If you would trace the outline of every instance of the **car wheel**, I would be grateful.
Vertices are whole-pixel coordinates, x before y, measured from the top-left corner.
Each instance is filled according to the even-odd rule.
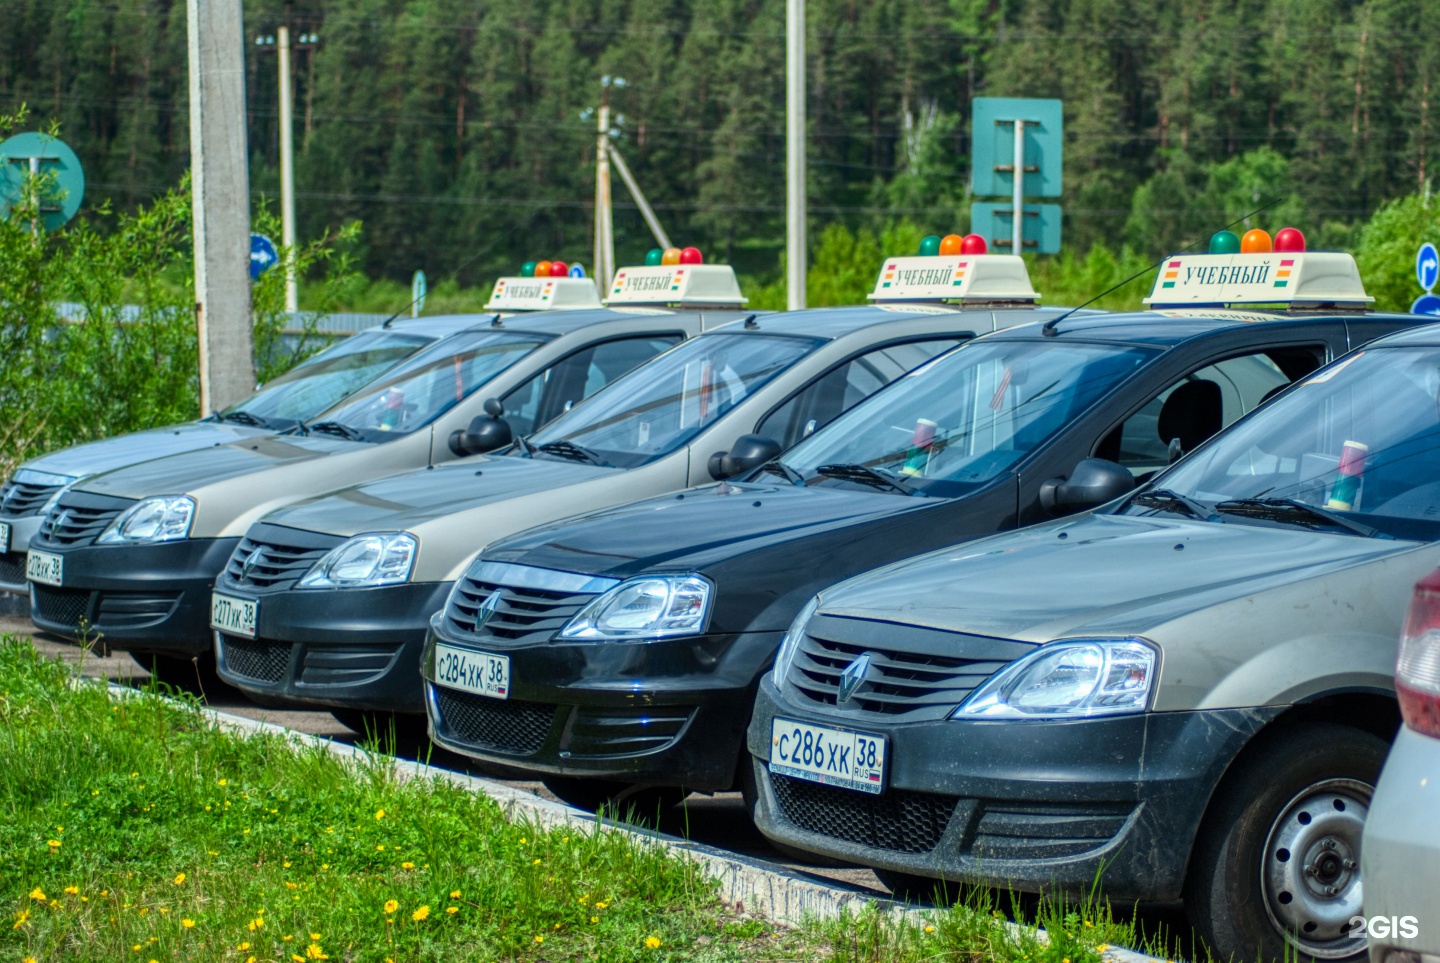
[[[542,779],[543,785],[562,802],[588,812],[599,812],[602,808],[612,815],[640,824],[653,825],[661,814],[679,804],[689,795],[689,791],[680,787],[636,785],[619,781],[553,776]]]
[[[358,734],[370,738],[388,739],[392,733],[398,738],[413,738],[427,735],[425,716],[401,714],[349,708],[332,708],[329,713],[340,723]]]
[[[133,661],[148,672],[157,681],[173,688],[203,695],[218,688],[230,688],[218,677],[214,652],[199,653],[192,658],[133,651],[130,655]]]
[[[902,872],[876,868],[874,872],[881,882],[889,889],[896,900],[912,903],[925,903],[937,906],[953,906],[963,898],[964,889],[960,883]]]
[[[1216,958],[1315,961],[1358,961],[1366,955],[1366,939],[1349,931],[1350,920],[1363,912],[1359,862],[1361,832],[1388,747],[1385,741],[1369,733],[1338,724],[1318,723],[1280,734],[1243,759],[1226,779],[1205,821],[1192,860],[1185,896],[1186,912]]]

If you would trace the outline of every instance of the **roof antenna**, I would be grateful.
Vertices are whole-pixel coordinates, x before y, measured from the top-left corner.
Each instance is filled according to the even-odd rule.
[[[527,222],[523,222],[517,225],[504,235],[483,248],[470,258],[460,264],[450,272],[449,279],[456,279],[461,271],[486,255],[500,243],[514,234],[522,227],[527,226]],[[414,299],[403,308],[388,318],[379,326],[383,329],[389,329],[396,320],[409,311],[426,296],[422,295]]]
[[[1059,334],[1057,327],[1059,323],[1079,311],[1112,293],[1122,287],[1154,270],[1171,258],[1188,252],[1199,245],[1202,241],[1196,241],[1168,254],[1139,272],[1125,279],[1098,295],[1057,317],[1047,321],[1040,331],[1044,337],[1054,337]],[[1283,199],[1278,196],[1266,204],[1218,229],[1215,234],[1241,223],[1277,204]]]

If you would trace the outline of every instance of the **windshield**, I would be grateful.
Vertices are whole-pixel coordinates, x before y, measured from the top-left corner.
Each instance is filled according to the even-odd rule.
[[[680,345],[616,380],[573,410],[560,416],[528,440],[535,450],[563,442],[593,452],[601,462],[618,467],[632,467],[679,448],[789,366],[825,342],[815,339],[763,334],[736,334],[703,335]]]
[[[312,431],[328,432],[365,441],[381,441],[411,432],[429,423],[549,339],[536,333],[485,330],[464,333],[450,337],[405,362],[346,401],[318,416],[307,428]]]
[[[1429,347],[1381,347],[1357,352],[1297,385],[1156,480],[1154,492],[1141,491],[1122,510],[1132,514],[1174,512],[1239,523],[1306,527],[1423,540],[1440,539],[1440,349]]]
[[[980,341],[956,349],[919,368],[864,401],[786,453],[781,460],[808,484],[857,484],[948,497],[964,494],[991,481],[1045,442],[1155,353],[1147,348],[1073,343]]]
[[[265,385],[255,394],[219,413],[219,420],[253,423],[258,427],[282,429],[289,428],[335,405],[350,393],[435,340],[423,336],[385,331],[369,331],[354,335],[321,352]]]

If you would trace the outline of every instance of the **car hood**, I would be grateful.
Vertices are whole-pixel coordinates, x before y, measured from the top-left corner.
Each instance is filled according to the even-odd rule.
[[[74,446],[43,455],[24,464],[24,468],[59,475],[80,478],[112,471],[163,457],[274,434],[272,430],[229,423],[197,421],[164,428],[132,433]]]
[[[487,547],[485,559],[620,578],[660,568],[702,571],[718,562],[781,543],[793,543],[810,535],[924,507],[928,499],[833,488],[807,488],[793,485],[724,483],[639,501],[536,528]]]
[[[624,472],[620,469],[606,468],[581,463],[505,456],[480,456],[430,469],[405,472],[325,494],[273,512],[265,518],[265,522],[304,530],[349,536],[369,532],[415,530],[437,520],[506,500]]]
[[[262,435],[249,439],[175,454],[122,468],[85,480],[76,486],[77,490],[128,498],[139,498],[153,495],[195,493],[206,487],[257,472],[327,456],[361,450],[372,450],[377,446],[319,435],[295,436]]]
[[[857,577],[822,594],[823,612],[1034,642],[1087,634],[1143,634],[1150,628],[1194,612],[1416,549],[1423,544],[1240,523],[1095,514],[1077,517],[992,537],[905,561]]]

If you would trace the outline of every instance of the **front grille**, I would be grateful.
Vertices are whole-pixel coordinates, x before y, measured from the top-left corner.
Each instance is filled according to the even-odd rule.
[[[97,629],[140,628],[163,621],[173,613],[180,599],[180,592],[156,593],[139,593],[105,592],[100,595],[96,610],[95,623]]]
[[[67,630],[77,628],[82,620],[86,619],[89,607],[91,592],[84,590],[52,588],[31,583],[37,618],[49,624],[61,626]]]
[[[490,638],[520,644],[550,639],[590,600],[595,597],[595,593],[574,593],[498,584],[477,579],[467,573],[460,581],[447,604],[445,620],[452,633],[461,638]],[[480,619],[480,609],[492,595],[499,596],[485,620]]]
[[[300,682],[311,685],[355,685],[367,682],[381,675],[390,668],[400,648],[399,644],[381,644],[344,646],[311,644],[305,647],[301,669]],[[413,663],[410,672],[415,673]]]
[[[842,673],[863,655],[871,657],[868,671],[846,705],[859,713],[913,718],[940,717],[957,707],[977,686],[1014,659],[1034,649],[1023,643],[918,627],[851,618],[816,616],[810,620],[786,678],[798,696],[817,705],[836,706]]]
[[[0,583],[15,585],[23,585],[26,581],[25,554],[18,552],[0,553]]]
[[[498,700],[436,686],[435,690],[440,726],[458,741],[471,746],[517,755],[527,755],[535,752],[543,745],[555,714],[554,706],[511,700]]]
[[[333,547],[346,540],[342,537],[301,531],[280,526],[260,524],[253,527],[241,541],[227,563],[224,578],[231,584],[248,586],[267,591],[283,591],[292,588],[307,571]]]
[[[894,790],[876,795],[810,782],[772,773],[770,778],[781,813],[793,825],[810,832],[868,847],[917,854],[930,853],[939,842],[960,797]]]
[[[77,546],[92,544],[96,539],[120,513],[120,509],[110,509],[67,507],[62,504],[45,516],[40,528],[40,536],[44,541],[54,545]]]
[[[220,637],[220,649],[225,667],[234,675],[263,683],[277,683],[284,677],[289,665],[292,647],[291,643],[247,639],[222,633]]]
[[[11,479],[0,490],[0,515],[15,517],[33,516],[38,513],[43,506],[63,485],[57,484],[45,485],[21,482]]]
[[[577,756],[636,755],[661,749],[670,744],[680,735],[693,714],[692,708],[646,707],[611,709],[584,707],[577,710],[561,748]]]

